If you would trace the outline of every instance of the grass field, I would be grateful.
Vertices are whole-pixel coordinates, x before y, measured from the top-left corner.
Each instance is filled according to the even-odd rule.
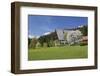
[[[64,46],[60,47],[55,47],[45,48],[41,47],[43,48],[29,49],[28,54],[28,60],[45,60],[58,59],[74,59],[83,58],[87,58],[88,56],[88,52],[87,48],[89,47],[86,46]]]

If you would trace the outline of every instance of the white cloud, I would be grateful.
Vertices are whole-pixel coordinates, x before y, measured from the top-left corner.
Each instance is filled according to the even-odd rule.
[[[32,39],[33,38],[35,38],[35,36],[31,35],[27,36]]]
[[[31,39],[34,38],[39,38],[41,36],[36,36],[31,35],[27,36]]]
[[[85,25],[79,25],[81,26],[79,26],[77,27],[81,28]]]
[[[41,36],[36,36],[36,38],[39,38]]]
[[[42,35],[47,35],[51,33],[52,32],[47,32]]]

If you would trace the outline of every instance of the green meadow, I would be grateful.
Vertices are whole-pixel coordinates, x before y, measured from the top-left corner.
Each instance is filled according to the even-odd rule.
[[[74,46],[70,46],[66,45],[68,46],[53,47],[44,47],[32,49],[28,49],[28,60],[46,60],[61,59],[72,59],[87,58],[88,56],[88,50],[86,49],[88,49],[87,45],[85,46],[80,46],[78,45]]]

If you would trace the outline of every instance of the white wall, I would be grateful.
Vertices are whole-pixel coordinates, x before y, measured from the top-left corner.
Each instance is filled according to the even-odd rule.
[[[11,52],[11,48],[9,47],[11,47],[10,43],[11,45],[10,41],[11,42],[10,38],[11,32],[11,25],[10,20],[11,22],[10,7],[10,3],[14,1],[16,0],[14,0],[1,0],[0,3],[0,76],[15,76],[17,75],[15,75],[11,73],[10,72],[10,62],[11,58],[10,60],[11,56],[10,58]],[[46,73],[30,74],[23,74],[17,76],[22,76],[24,76],[22,75],[27,76],[100,76],[99,73],[100,75],[100,60],[99,58],[99,66],[98,70],[89,70],[73,71],[58,72]],[[98,20],[100,20],[100,0],[17,0],[18,1],[34,2],[49,3],[65,4],[69,4],[80,5],[98,6],[99,8],[99,13],[98,18],[99,16]],[[100,42],[100,26],[98,25],[99,36],[98,40],[99,38],[98,42]],[[99,56],[100,59],[100,49],[100,48],[99,48],[98,52]],[[100,24],[99,22],[98,24]],[[100,44],[98,45],[100,46]]]

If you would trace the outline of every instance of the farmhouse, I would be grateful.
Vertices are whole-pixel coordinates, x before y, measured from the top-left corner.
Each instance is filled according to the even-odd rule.
[[[67,44],[68,43],[67,36],[69,33],[73,33],[77,31],[82,32],[80,31],[79,30],[75,28],[76,29],[56,29],[57,36],[59,41],[60,41],[61,44]]]

